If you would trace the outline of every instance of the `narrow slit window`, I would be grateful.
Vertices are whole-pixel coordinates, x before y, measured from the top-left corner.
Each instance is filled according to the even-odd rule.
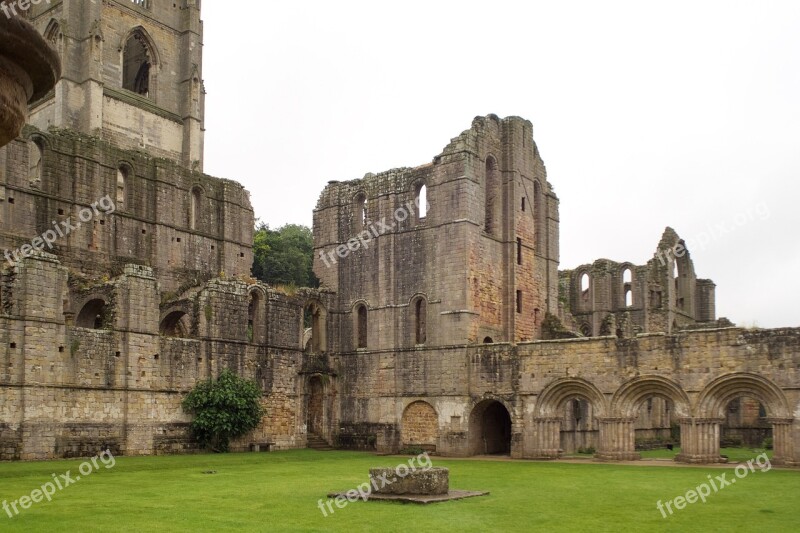
[[[362,304],[357,307],[356,314],[356,324],[357,348],[362,349],[367,348],[368,325],[367,321],[368,319],[366,306]]]
[[[418,220],[420,221],[426,218],[428,210],[427,186],[423,184],[419,188],[417,194]]]
[[[423,297],[416,300],[414,307],[415,309],[415,344],[420,345],[425,344],[427,340],[426,322],[427,314],[427,302]]]

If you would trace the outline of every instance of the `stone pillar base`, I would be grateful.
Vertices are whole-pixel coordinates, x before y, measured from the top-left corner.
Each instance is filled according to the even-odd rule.
[[[561,419],[556,417],[534,418],[534,425],[535,429],[534,438],[535,445],[529,458],[550,460],[557,459],[563,455],[563,451],[560,447],[560,439]]]
[[[603,418],[599,419],[599,437],[598,450],[594,457],[597,461],[630,461],[642,459],[640,454],[635,451],[635,420],[631,418],[621,418]]]
[[[727,459],[717,455],[689,454],[680,453],[675,456],[674,461],[691,464],[707,464],[728,463]]]
[[[641,454],[637,452],[624,451],[616,452],[604,451],[606,452],[599,452],[594,455],[594,459],[598,461],[636,461],[641,460]]]
[[[561,458],[563,455],[563,450],[559,449],[555,450],[540,450],[534,450],[529,456],[525,457],[529,459],[544,460],[555,460]]]

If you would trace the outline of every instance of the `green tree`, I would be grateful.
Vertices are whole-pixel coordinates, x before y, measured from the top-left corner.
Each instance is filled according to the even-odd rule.
[[[319,281],[313,272],[313,239],[311,229],[301,225],[287,224],[275,230],[270,229],[268,225],[262,223],[256,229],[254,237],[254,255],[253,274],[257,279],[272,285],[293,285],[301,287],[319,287]]]
[[[203,448],[208,448],[216,452],[228,452],[230,440],[241,436],[257,427],[263,415],[263,410],[260,402],[262,395],[259,387],[255,382],[238,377],[229,370],[224,370],[217,380],[211,379],[198,383],[183,401],[183,408],[194,415],[191,425],[192,432]]]

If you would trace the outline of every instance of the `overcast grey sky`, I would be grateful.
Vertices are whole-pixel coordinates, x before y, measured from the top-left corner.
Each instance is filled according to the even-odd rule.
[[[800,237],[800,1],[542,2],[434,2],[295,2],[209,0],[205,1],[206,172],[242,182],[250,192],[257,217],[275,227],[289,222],[310,225],[317,197],[328,180],[357,179],[367,173],[427,163],[480,114],[519,115],[534,123],[534,136],[561,204],[561,268],[571,268],[602,257],[641,264],[651,258],[666,225],[688,240],[698,276],[717,282],[717,313],[745,326],[800,326]]]

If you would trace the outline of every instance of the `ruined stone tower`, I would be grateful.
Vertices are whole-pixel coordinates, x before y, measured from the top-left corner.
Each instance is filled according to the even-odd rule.
[[[514,342],[538,339],[545,313],[558,310],[558,200],[547,180],[545,167],[534,142],[531,122],[515,117],[501,119],[493,115],[475,118],[471,128],[453,140],[432,163],[414,168],[396,169],[356,181],[332,182],[322,194],[315,213],[315,270],[324,285],[338,292],[339,312],[352,318],[343,320],[342,349],[406,347],[425,344],[431,346],[481,342]],[[360,237],[359,250],[339,254]]]
[[[100,2],[92,0],[56,0],[31,7],[29,17],[62,56],[64,77],[53,92],[32,106],[30,123],[42,130],[54,126],[101,137],[121,148],[145,151],[152,155],[176,160],[186,167],[202,171],[203,149],[204,91],[202,77],[202,26],[199,0],[180,0],[173,2],[146,0],[121,0]]]
[[[250,280],[254,219],[248,192],[238,183],[203,174],[202,28],[198,1],[65,0],[36,3],[24,14],[62,58],[63,76],[54,89],[31,103],[30,120],[21,135],[0,150],[0,397],[0,459],[30,459],[90,455],[101,448],[130,455],[177,451],[193,446],[188,430],[189,415],[180,409],[180,398],[197,383],[228,368],[259,382],[265,392],[283,379],[275,375],[273,349],[300,358],[302,303],[293,304]],[[294,413],[264,399],[272,420],[284,420]],[[265,321],[278,303],[284,321],[274,318],[269,332]],[[296,430],[272,440],[290,446]],[[288,386],[278,402],[285,404],[294,387]]]
[[[120,273],[125,262],[141,264],[158,269],[162,290],[169,292],[220,274],[249,276],[252,263],[253,214],[248,194],[240,184],[202,174],[204,94],[202,79],[202,26],[198,1],[189,0],[177,2],[61,0],[34,5],[26,15],[62,57],[63,76],[54,89],[31,105],[30,123],[21,138],[0,152],[0,192],[7,201],[0,205],[0,217],[5,224],[0,235],[0,246],[13,251],[30,242],[32,237],[77,219],[82,210],[106,196],[114,203],[113,221],[108,213],[98,213],[78,230],[60,236],[45,247],[64,263],[89,277]]]

